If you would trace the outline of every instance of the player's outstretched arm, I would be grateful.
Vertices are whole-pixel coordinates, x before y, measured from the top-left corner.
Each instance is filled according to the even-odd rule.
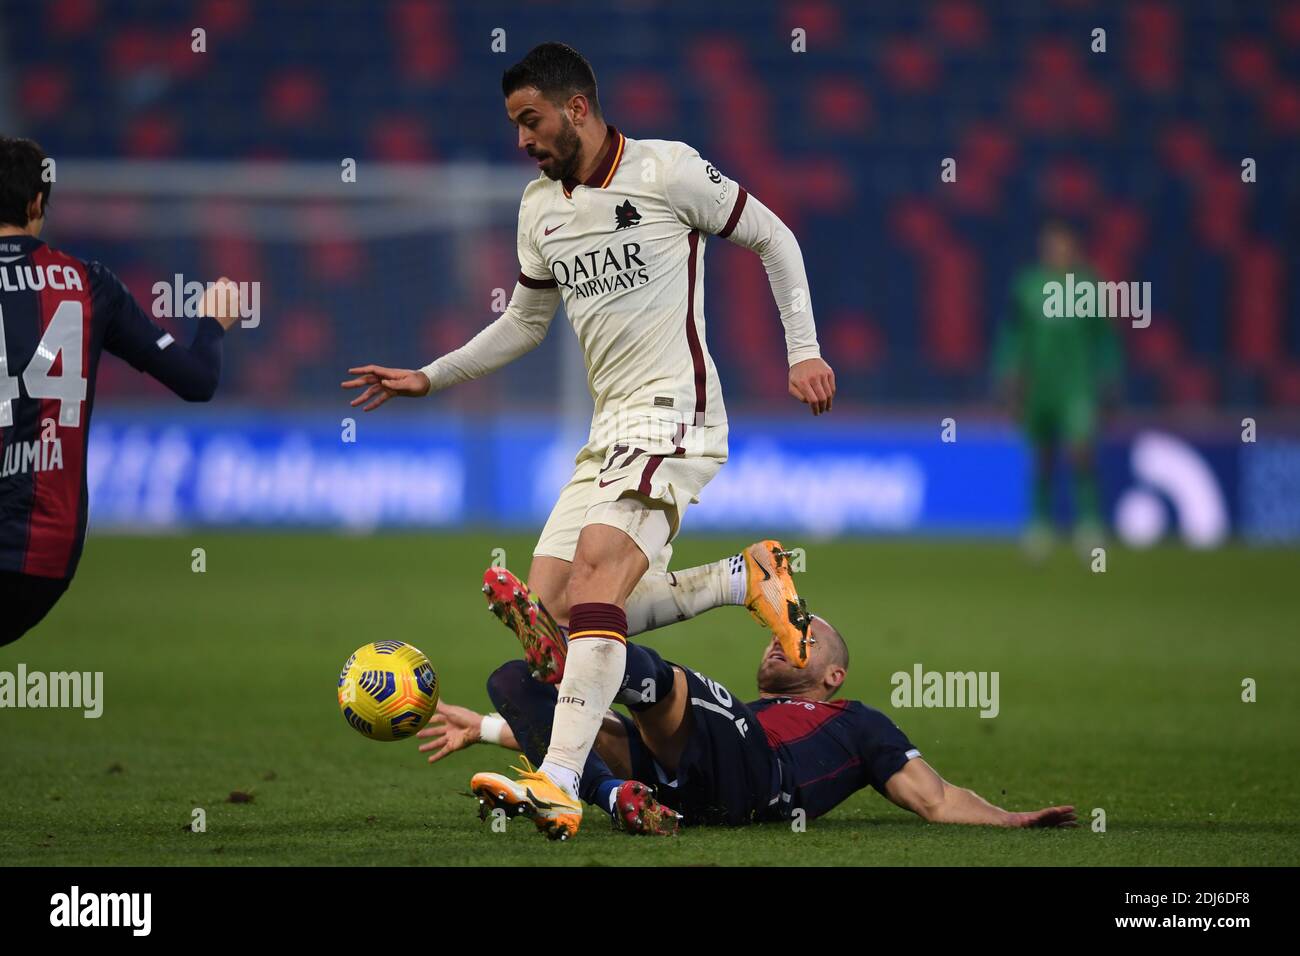
[[[97,309],[102,306],[110,317],[105,333],[104,348],[139,370],[148,373],[186,401],[203,402],[213,398],[220,379],[223,337],[240,319],[237,287],[227,278],[221,278],[208,289],[201,304],[199,321],[194,338],[189,347],[182,346],[146,315],[115,275],[97,262],[91,265],[91,283]]]
[[[665,189],[668,202],[682,222],[707,234],[715,234],[756,253],[763,262],[785,331],[789,393],[819,415],[831,409],[835,392],[834,370],[820,357],[803,257],[794,233],[768,208],[698,155],[693,149],[684,148],[671,155],[665,175]]]
[[[831,410],[835,391],[835,377],[832,368],[820,356],[811,307],[809,289],[802,253],[794,234],[773,212],[752,196],[745,196],[733,227],[725,238],[756,253],[762,261],[785,329],[788,361],[788,390],[792,397],[808,405],[815,416]]]
[[[429,753],[428,762],[432,764],[459,750],[483,741],[483,724],[485,716],[467,708],[449,704],[440,700],[436,712],[427,726],[417,733],[417,737],[426,741],[417,748],[423,753]],[[501,719],[498,729],[497,743],[504,748],[516,751],[522,751],[508,725]]]
[[[885,783],[885,793],[892,802],[915,813],[930,822],[940,823],[986,825],[1013,828],[1048,827],[1072,827],[1077,825],[1073,806],[1056,806],[1028,812],[1011,812],[993,805],[969,789],[954,786],[946,781],[923,759],[915,757]]]
[[[418,397],[428,394],[431,386],[428,378],[418,370],[390,368],[371,364],[347,369],[349,373],[358,377],[340,383],[343,388],[365,388],[364,392],[349,403],[353,408],[366,403],[363,411],[370,412],[395,396]]]
[[[532,350],[543,340],[561,299],[557,287],[531,288],[517,283],[506,311],[462,347],[441,357],[418,370],[390,368],[376,365],[366,365],[350,368],[349,373],[357,377],[341,382],[341,388],[365,390],[350,402],[352,408],[364,404],[366,413],[376,409],[395,396],[416,397],[428,395],[459,383],[481,377],[505,365]]]
[[[752,196],[748,196],[732,231],[727,238],[755,253],[762,260],[777,308],[781,311],[781,324],[785,325],[785,350],[790,367],[787,383],[790,395],[810,408],[814,415],[821,415],[835,405],[835,372],[820,355],[809,294],[809,283],[803,264],[803,252],[791,229],[773,212]]]
[[[506,749],[519,752],[523,750],[507,722],[497,714],[484,715],[467,708],[450,704],[440,700],[435,713],[427,726],[419,731],[416,736],[424,741],[418,748],[421,753],[429,753],[428,762],[433,764],[455,752],[481,742],[494,743]],[[597,738],[597,749],[604,753],[626,737],[622,724],[614,712],[609,710]]]
[[[762,261],[785,328],[788,364],[788,390],[792,397],[808,405],[815,416],[831,410],[835,391],[835,377],[832,368],[820,357],[810,300],[809,287],[801,250],[793,233],[773,212],[752,196],[748,195],[728,239],[756,253]]]

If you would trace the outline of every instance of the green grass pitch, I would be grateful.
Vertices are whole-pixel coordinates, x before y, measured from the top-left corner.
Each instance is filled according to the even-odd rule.
[[[1066,551],[1031,569],[1012,545],[910,541],[806,543],[806,571],[797,578],[808,603],[844,631],[853,657],[846,693],[886,710],[944,776],[1014,810],[1073,802],[1084,825],[1073,831],[1013,831],[927,825],[866,790],[799,833],[777,823],[737,830],[692,829],[671,840],[629,839],[593,811],[575,842],[552,845],[523,820],[499,834],[480,822],[465,789],[472,771],[508,767],[508,752],[481,745],[430,768],[410,741],[382,745],[359,737],[340,719],[335,700],[336,675],[349,652],[372,639],[395,638],[420,646],[435,663],[444,699],[485,710],[487,674],[519,649],[485,609],[478,585],[496,547],[523,573],[533,539],[524,536],[441,534],[349,537],[198,533],[159,538],[91,537],[78,579],[39,629],[0,652],[0,669],[103,671],[105,712],[98,721],[60,710],[0,710],[0,865],[458,864],[1167,865],[1292,864],[1299,862],[1295,794],[1300,781],[1300,663],[1295,624],[1300,565],[1294,552],[1230,549],[1214,553],[1110,551],[1107,573],[1093,574]],[[740,608],[725,608],[643,637],[670,659],[698,668],[748,700],[765,634]],[[1002,712],[990,721],[969,710],[891,708],[890,675],[919,663],[929,670],[998,670]],[[745,540],[688,536],[678,546],[674,566],[688,566],[738,550]],[[195,807],[206,810],[207,832],[186,831]],[[206,573],[190,570],[194,547],[206,549]],[[1244,678],[1257,681],[1258,702],[1241,701]],[[1106,811],[1105,833],[1090,828],[1094,807]],[[228,802],[232,790],[252,793],[252,802]]]

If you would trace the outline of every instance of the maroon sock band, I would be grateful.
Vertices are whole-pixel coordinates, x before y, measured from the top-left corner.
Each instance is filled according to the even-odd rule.
[[[627,622],[625,611],[617,605],[608,603],[591,602],[572,605],[569,614],[569,641],[586,637],[601,637],[626,642]]]

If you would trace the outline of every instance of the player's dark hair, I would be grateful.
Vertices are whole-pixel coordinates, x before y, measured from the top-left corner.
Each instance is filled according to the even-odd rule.
[[[38,194],[43,196],[43,210],[48,208],[53,184],[44,177],[46,155],[38,144],[31,140],[20,138],[0,137],[0,224],[26,227],[28,223],[28,208]]]
[[[534,47],[524,58],[504,72],[502,79],[502,94],[507,97],[519,89],[534,87],[553,103],[560,104],[579,92],[586,97],[595,116],[599,118],[602,114],[598,98],[596,79],[588,61],[572,47],[560,42],[547,42]]]

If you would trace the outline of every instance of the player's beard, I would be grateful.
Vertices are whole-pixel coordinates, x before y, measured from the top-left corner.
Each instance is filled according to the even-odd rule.
[[[553,160],[550,171],[543,170],[546,176],[554,181],[559,181],[575,177],[580,164],[581,142],[575,128],[567,116],[561,115],[562,127],[550,152]]]
[[[757,686],[762,693],[789,696],[802,696],[804,692],[817,682],[809,680],[807,669],[799,670],[790,666],[782,667],[774,664],[770,668],[765,660],[760,666],[756,679]]]

